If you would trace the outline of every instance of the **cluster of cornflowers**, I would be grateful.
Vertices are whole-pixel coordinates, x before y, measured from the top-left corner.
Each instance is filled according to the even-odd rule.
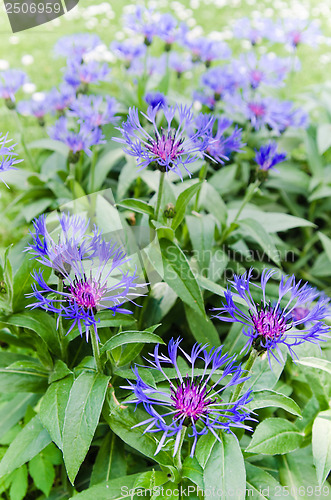
[[[29,295],[36,300],[29,307],[36,308],[41,308],[71,322],[67,334],[76,326],[82,336],[84,332],[87,342],[90,334],[94,335],[98,340],[97,326],[98,322],[97,313],[105,309],[126,314],[133,314],[130,310],[124,307],[125,302],[134,302],[134,298],[141,296],[141,290],[145,285],[139,281],[138,274],[130,269],[129,259],[123,249],[114,242],[105,240],[96,225],[90,233],[88,223],[81,217],[63,213],[55,221],[56,227],[51,233],[48,231],[45,214],[33,221],[34,230],[31,234],[32,242],[27,249],[42,265],[51,268],[59,280],[60,285],[56,289],[45,281],[43,270],[35,271],[33,275],[35,282],[32,286],[33,292]]]

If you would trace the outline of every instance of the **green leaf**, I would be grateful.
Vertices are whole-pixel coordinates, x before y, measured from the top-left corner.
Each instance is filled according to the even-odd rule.
[[[249,493],[247,498],[252,498],[258,500],[279,500],[279,495],[276,493],[282,491],[282,487],[276,479],[270,474],[261,468],[246,462],[246,487]]]
[[[39,417],[44,426],[49,433],[52,439],[61,450],[63,448],[62,441],[62,435],[66,408],[68,401],[71,388],[73,384],[73,377],[72,375],[58,381],[52,383],[47,390],[41,402]]]
[[[110,431],[102,442],[91,474],[90,486],[93,486],[99,483],[120,477],[125,475],[127,466],[126,463],[123,445],[117,436]]]
[[[190,239],[192,243],[194,254],[194,259],[198,264],[202,275],[204,275],[208,272],[212,247],[213,247],[215,227],[215,219],[210,215],[200,216],[186,216],[186,221],[189,233]]]
[[[246,207],[242,212],[238,222],[248,218],[254,220],[261,226],[262,226],[267,233],[274,233],[291,229],[298,227],[312,227],[316,225],[305,219],[284,213],[276,212],[269,212]],[[228,223],[232,222],[237,212],[237,209],[229,209],[229,218]],[[272,224],[269,222],[272,221]]]
[[[329,261],[331,262],[331,239],[321,232],[318,232],[318,235],[323,246],[325,252],[327,256]]]
[[[325,123],[320,125],[319,125],[317,129],[317,144],[319,155],[323,155],[331,146],[331,124],[329,123]]]
[[[41,310],[36,309],[33,310],[15,314],[6,319],[0,319],[3,323],[20,327],[29,329],[35,332],[40,337],[43,339],[49,348],[56,356],[61,357],[61,349],[59,339],[57,332],[56,323],[55,319],[46,312]]]
[[[280,265],[280,260],[279,253],[273,241],[267,232],[256,220],[252,219],[244,219],[239,222],[241,228],[246,229],[250,237],[254,239],[261,247],[265,251],[267,256],[274,262],[278,265]]]
[[[197,192],[202,184],[202,182],[197,182],[185,190],[180,194],[178,198],[175,206],[175,210],[176,214],[172,221],[171,226],[173,230],[177,229],[184,219],[187,206],[191,199]]]
[[[204,481],[206,490],[218,490],[216,499],[223,500],[228,500],[230,491],[236,491],[235,500],[244,500],[246,488],[246,475],[243,457],[237,438],[231,434],[223,432],[220,437],[221,442],[217,441],[214,445],[204,470]]]
[[[303,366],[307,366],[325,371],[330,374],[331,374],[331,361],[330,361],[323,359],[311,357],[306,357],[296,361],[298,362],[296,363],[303,365]]]
[[[147,214],[148,216],[153,217],[154,215],[154,210],[152,206],[151,206],[146,202],[141,200],[129,198],[129,199],[122,200],[121,202],[115,205],[120,206],[129,210],[143,214]]]
[[[200,195],[200,205],[207,209],[210,214],[212,214],[219,223],[224,224],[226,223],[227,215],[227,209],[225,204],[219,193],[216,190],[209,182],[203,183]]]
[[[13,473],[11,486],[9,492],[11,500],[23,500],[26,496],[27,491],[28,487],[28,478],[27,467],[24,465],[18,469]]]
[[[74,496],[75,500],[89,500],[93,499],[98,500],[126,500],[124,499],[132,500],[140,497],[144,499],[144,493],[151,483],[153,477],[164,476],[164,472],[151,472],[139,473],[121,477],[96,485]],[[141,491],[142,493],[138,496],[134,495],[134,489],[137,488],[137,492]]]
[[[106,412],[103,415],[113,432],[119,436],[123,441],[146,456],[162,465],[171,466],[173,465],[173,459],[171,453],[162,449],[155,457],[155,452],[157,448],[158,442],[156,435],[149,433],[143,434],[142,428],[132,428],[147,418],[146,413],[138,407],[135,412],[131,405],[127,406],[123,405],[113,404],[112,411],[108,416]]]
[[[47,386],[48,373],[43,370],[42,365],[36,361],[37,362],[27,361],[18,361],[5,368],[0,368],[0,387],[3,392],[37,392],[35,393],[43,392]]]
[[[163,239],[160,241],[164,270],[164,280],[186,304],[199,313],[205,316],[204,303],[200,289],[184,253],[175,243]]]
[[[0,438],[4,435],[17,423],[24,417],[26,410],[28,406],[34,407],[39,400],[40,396],[36,394],[26,393],[19,393],[12,399],[0,407]]]
[[[0,477],[10,473],[25,463],[33,458],[51,442],[51,439],[48,433],[39,420],[38,416],[35,416],[19,433],[12,442],[9,447],[0,463]]]
[[[183,461],[182,476],[189,479],[194,483],[202,490],[204,490],[203,470],[196,457],[191,457],[189,456]]]
[[[258,425],[253,435],[252,440],[247,449],[248,452],[265,454],[267,455],[284,454],[294,450],[300,446],[303,440],[303,436],[294,424],[282,418],[267,418]]]
[[[143,331],[128,331],[122,332],[114,336],[105,343],[100,350],[101,353],[114,349],[120,346],[129,344],[130,343],[159,343],[164,344],[162,338],[151,332],[161,325],[156,325],[150,329]]]
[[[208,317],[204,317],[188,306],[184,305],[186,317],[189,326],[192,334],[197,342],[211,346],[220,346],[220,340],[219,335],[215,327],[212,322]]]
[[[253,400],[245,406],[252,411],[256,409],[268,407],[275,407],[282,408],[287,411],[297,416],[301,416],[301,412],[300,408],[295,401],[288,397],[280,393],[274,391],[268,390],[264,390],[260,391],[256,391],[252,393]]]
[[[26,146],[30,149],[43,149],[54,151],[59,153],[64,156],[68,156],[69,152],[69,148],[63,142],[46,138],[44,138],[31,142]]]
[[[31,299],[27,298],[26,294],[31,292],[32,290],[31,286],[35,281],[31,274],[35,269],[43,269],[43,276],[46,281],[49,277],[51,273],[51,269],[44,267],[34,259],[29,258],[26,256],[21,265],[15,273],[13,283],[13,311],[18,312],[24,310],[27,305],[31,302]]]
[[[73,483],[80,467],[90,447],[99,419],[104,401],[109,380],[109,377],[98,373],[84,372],[75,380],[71,389],[69,398],[65,413],[63,432],[63,455],[69,479]]]
[[[55,479],[55,471],[53,466],[51,462],[45,457],[44,457],[42,452],[34,457],[29,463],[29,473],[33,480],[36,487],[44,493],[46,497],[48,497]]]
[[[94,180],[94,188],[95,192],[100,190],[109,172],[114,168],[116,164],[120,162],[124,157],[123,149],[117,147],[109,151],[108,151],[100,157],[96,163],[95,167]],[[89,179],[89,193],[91,190],[91,176]]]
[[[215,436],[210,432],[206,434],[201,436],[198,440],[195,452],[195,455],[199,463],[203,469],[205,468],[207,461],[208,461],[211,454],[213,448],[217,440]]]
[[[313,464],[313,459],[311,451],[311,446],[309,446],[291,453],[277,457],[277,464],[279,472],[280,481],[283,486],[285,486],[295,500],[309,500],[310,498],[314,498],[314,495],[308,494],[310,489],[313,492],[317,491],[318,483],[316,479],[316,470]],[[331,492],[330,487],[326,486],[327,482],[322,488],[322,497],[329,498]],[[284,487],[281,491],[285,491]],[[317,498],[317,494],[315,494],[315,498]]]
[[[316,468],[317,478],[320,485],[322,485],[326,479],[331,469],[331,410],[327,410],[319,413],[314,422],[312,432],[312,446],[314,459],[314,463]]]

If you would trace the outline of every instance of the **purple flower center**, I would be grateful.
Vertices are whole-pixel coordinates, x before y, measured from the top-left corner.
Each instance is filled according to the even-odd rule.
[[[294,31],[290,33],[290,35],[292,39],[292,44],[296,47],[301,41],[302,35],[300,31]]]
[[[186,379],[178,386],[176,390],[172,389],[171,398],[177,411],[176,417],[184,417],[191,420],[196,421],[203,415],[206,415],[209,411],[208,406],[216,401],[207,398],[209,391],[206,391],[206,387],[202,387],[200,383],[196,384],[186,376]]]
[[[266,111],[264,104],[251,102],[252,103],[248,103],[248,107],[253,114],[257,117],[262,117],[265,115]]]
[[[183,138],[176,140],[176,132],[169,131],[167,134],[163,133],[160,137],[156,135],[156,139],[152,141],[150,139],[150,144],[146,147],[155,155],[156,159],[158,158],[165,161],[169,160],[173,161],[184,152],[184,149],[181,147],[184,140]]]
[[[76,277],[75,279],[70,287],[70,291],[72,299],[76,304],[86,310],[91,309],[95,310],[100,302],[105,287],[100,286],[100,283],[95,280],[91,277],[88,279],[84,275],[84,279],[78,280]]]
[[[288,327],[286,320],[282,312],[279,308],[273,309],[270,305],[264,306],[257,306],[257,313],[252,313],[250,310],[250,314],[256,331],[260,336],[271,339],[278,339],[287,331]]]

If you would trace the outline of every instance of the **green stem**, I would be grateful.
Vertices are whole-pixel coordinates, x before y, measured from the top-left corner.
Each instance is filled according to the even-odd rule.
[[[247,204],[252,198],[257,191],[262,181],[258,180],[257,179],[254,183],[250,184],[248,188],[244,198],[239,208],[233,221],[229,227],[225,230],[222,236],[219,244],[222,245],[230,235],[236,228],[237,226],[237,222],[243,210]]]
[[[208,168],[208,164],[205,162],[202,166],[199,174],[199,178],[200,182],[202,182],[206,179]],[[202,187],[202,183],[196,194],[195,202],[194,207],[194,211],[198,211],[199,201],[199,199]]]
[[[159,187],[158,190],[156,207],[155,214],[155,218],[156,222],[158,220],[161,203],[163,191],[164,181],[165,177],[165,173],[160,171]]]
[[[57,328],[59,339],[61,354],[62,359],[64,357],[63,340],[65,335],[63,326],[62,317],[59,313],[58,320],[58,330]],[[58,279],[57,290],[61,295],[63,291],[63,282],[62,278],[59,277]]]
[[[29,163],[31,168],[33,169],[33,161],[29,151],[26,145],[24,138],[23,129],[24,131],[20,117],[17,111],[15,110],[14,112],[17,124],[19,129],[20,135],[21,144],[22,144],[26,157]]]
[[[179,444],[178,449],[174,458],[174,464],[178,471],[181,472],[182,468],[181,452],[187,428],[186,426],[183,426],[181,430],[180,440]]]
[[[93,193],[95,188],[94,189],[95,179],[95,169],[97,157],[97,153],[95,148],[93,151],[93,153],[91,165],[91,169],[90,188],[90,193]]]
[[[91,330],[90,328],[90,333],[92,345],[93,354],[96,362],[97,370],[99,373],[103,373],[103,367],[101,361],[100,355],[99,344],[97,338],[97,329],[95,324]]]
[[[251,371],[255,361],[259,354],[257,350],[253,349],[252,349],[250,353],[250,355],[245,366],[245,371],[246,371],[248,375]],[[238,400],[241,394],[244,385],[246,381],[245,381],[240,384],[237,385],[235,391],[232,395],[229,402],[230,403],[234,402]]]

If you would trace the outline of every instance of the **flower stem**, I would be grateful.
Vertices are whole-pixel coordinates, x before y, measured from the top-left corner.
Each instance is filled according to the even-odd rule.
[[[221,246],[236,228],[237,226],[237,222],[243,210],[247,204],[252,198],[258,189],[262,181],[258,180],[257,179],[254,183],[250,184],[248,188],[244,198],[238,210],[234,219],[231,224],[224,232],[221,238],[220,244]]]
[[[63,343],[63,339],[65,335],[63,325],[62,318],[61,314],[59,314],[58,319],[58,330],[57,328],[59,339],[61,354],[62,359],[64,356]],[[59,277],[58,279],[57,290],[60,294],[63,292],[63,282],[62,278]]]
[[[250,353],[250,355],[245,366],[245,371],[246,371],[248,375],[251,371],[255,361],[259,354],[257,350],[256,349],[252,349]],[[237,385],[235,391],[232,395],[229,402],[230,403],[234,402],[238,400],[241,394],[244,385],[246,381],[245,381],[240,384]]]
[[[178,471],[180,472],[182,468],[181,452],[187,428],[186,426],[183,426],[180,432],[181,432],[180,439],[177,451],[174,458],[174,464]]]
[[[23,128],[22,124],[21,119],[16,109],[15,109],[14,113],[19,130],[20,134],[20,140],[24,150],[24,152],[29,163],[31,168],[33,169],[33,161],[30,153],[26,145],[24,137]]]
[[[90,187],[90,193],[93,193],[95,188],[94,189],[95,177],[95,169],[97,157],[97,152],[95,148],[93,151],[93,152],[91,164],[91,168]]]
[[[159,188],[158,187],[157,202],[155,212],[155,218],[156,222],[158,220],[161,203],[162,198],[163,190],[164,183],[165,173],[160,171]]]
[[[205,162],[201,168],[199,175],[199,181],[202,182],[206,179],[208,168],[208,164]],[[202,183],[196,194],[195,202],[194,207],[194,211],[198,211],[199,201],[199,199],[202,187]]]
[[[99,345],[97,337],[97,329],[95,324],[90,331],[90,333],[93,353],[95,360],[97,368],[98,373],[103,373],[103,367],[101,361],[100,354]]]

